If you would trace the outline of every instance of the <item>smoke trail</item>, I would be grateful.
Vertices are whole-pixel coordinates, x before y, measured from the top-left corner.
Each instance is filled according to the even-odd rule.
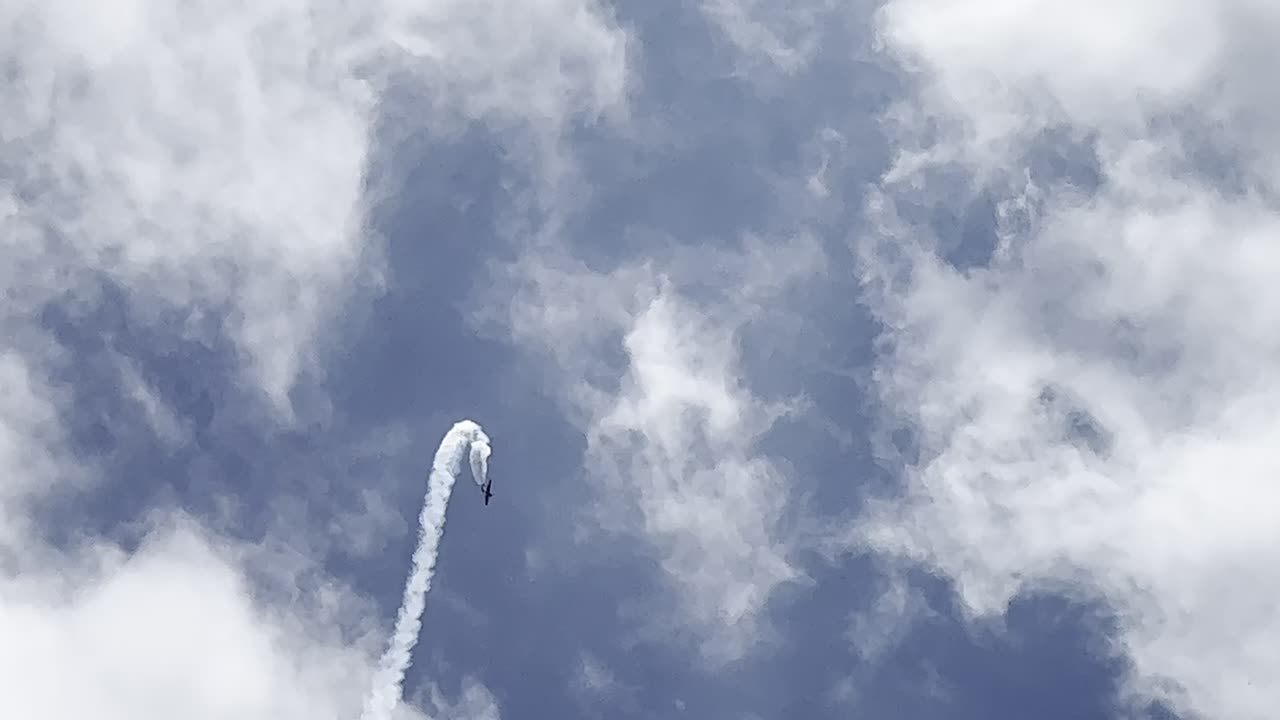
[[[485,437],[483,442],[472,442],[470,449],[469,458],[471,471],[473,479],[477,486],[483,487],[487,477],[488,465],[488,458],[491,453],[491,449],[488,443],[487,437]],[[483,431],[480,432],[483,437]]]
[[[411,651],[417,639],[444,527],[445,510],[465,454],[469,455],[472,472],[477,484],[483,484],[490,452],[489,439],[479,425],[468,419],[455,424],[445,436],[436,452],[428,482],[428,488],[420,516],[420,539],[412,558],[412,565],[391,642],[381,662],[361,716],[362,720],[390,720],[391,714],[401,697],[403,678],[411,660]]]

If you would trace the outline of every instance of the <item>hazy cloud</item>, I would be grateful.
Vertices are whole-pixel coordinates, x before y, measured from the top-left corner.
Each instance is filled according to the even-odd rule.
[[[154,478],[112,477],[98,459],[79,452],[70,435],[77,393],[93,382],[71,360],[78,351],[41,321],[51,306],[86,329],[92,361],[112,370],[103,392],[137,408],[136,426],[108,432],[153,437],[155,447],[197,454],[208,449],[190,442],[194,423],[209,422],[169,406],[130,347],[93,322],[109,288],[121,301],[114,321],[160,356],[180,341],[227,349],[231,358],[220,386],[241,387],[268,412],[258,412],[237,399],[220,399],[218,410],[243,413],[225,423],[251,427],[263,444],[294,419],[326,420],[313,406],[294,407],[300,382],[320,375],[319,349],[354,285],[377,285],[381,248],[365,227],[367,170],[385,124],[391,142],[406,135],[383,115],[396,92],[428,98],[420,107],[447,132],[465,121],[488,123],[514,148],[549,164],[557,152],[560,133],[579,116],[592,118],[625,104],[625,36],[593,2],[416,4],[394,1],[357,4],[269,2],[238,4],[132,2],[99,7],[66,2],[9,3],[0,9],[0,137],[0,245],[3,249],[0,372],[0,615],[5,692],[0,714],[33,718],[110,717],[353,717],[367,688],[368,667],[380,647],[339,637],[355,595],[318,571],[319,557],[299,557],[307,523],[278,520],[264,546],[240,548],[184,519],[177,530],[150,535],[137,555],[71,527],[73,547],[53,548],[30,522],[35,502],[92,483],[131,488]],[[390,517],[377,495],[364,494],[367,514],[339,517],[356,553],[375,551],[385,534],[367,526]],[[496,718],[492,698],[473,686],[454,711]],[[213,476],[237,466],[197,456],[189,467]],[[271,580],[294,575],[309,567],[309,590]],[[76,693],[62,690],[75,677]]]
[[[1264,639],[1280,635],[1280,612],[1260,600],[1279,588],[1280,497],[1276,491],[1275,338],[1267,326],[1280,306],[1272,275],[1280,267],[1270,159],[1280,146],[1253,122],[1280,109],[1267,94],[1246,102],[1261,64],[1276,58],[1250,37],[1277,37],[1276,13],[1253,4],[1143,3],[1115,6],[981,3],[958,8],[924,0],[896,0],[881,15],[884,42],[919,70],[919,94],[895,109],[888,126],[903,143],[898,164],[868,206],[873,231],[856,242],[875,310],[888,329],[875,375],[887,429],[907,427],[922,461],[905,467],[907,498],[882,505],[854,534],[872,547],[921,559],[954,579],[969,613],[1000,613],[1015,593],[1046,587],[1108,602],[1119,618],[1118,646],[1135,665],[1132,686],[1208,716],[1245,719],[1269,717],[1278,698],[1266,680],[1280,672],[1280,655]],[[913,214],[923,204],[959,207],[985,195],[994,200],[993,253],[971,270],[956,266],[945,253],[947,243]],[[1097,181],[1072,180],[1070,162],[1038,166],[1037,153],[1063,154],[1054,133],[1084,149]],[[1247,57],[1234,46],[1239,37],[1253,49]]]
[[[768,635],[760,614],[774,589],[801,575],[788,558],[788,541],[782,523],[789,493],[784,472],[757,447],[774,422],[796,407],[788,400],[756,397],[738,365],[738,342],[749,322],[771,312],[772,305],[792,284],[819,272],[821,253],[809,238],[771,244],[749,238],[740,252],[706,248],[664,251],[660,259],[596,273],[580,262],[552,255],[529,256],[513,271],[520,288],[511,304],[510,329],[514,337],[548,359],[547,370],[587,441],[586,473],[598,500],[594,521],[607,530],[635,536],[652,546],[679,605],[674,619],[697,631],[704,654],[715,662],[736,659]]]

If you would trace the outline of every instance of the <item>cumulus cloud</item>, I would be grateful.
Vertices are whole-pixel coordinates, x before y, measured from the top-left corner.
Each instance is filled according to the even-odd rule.
[[[91,716],[105,719],[186,717],[203,718],[347,718],[357,716],[381,639],[370,629],[370,607],[354,599],[350,591],[317,574],[313,562],[295,557],[292,568],[271,550],[232,542],[202,530],[191,518],[173,517],[159,521],[142,546],[130,553],[102,543],[78,553],[41,552],[41,567],[0,575],[6,599],[0,605],[0,630],[7,640],[0,649],[0,672],[8,689],[0,704],[5,716],[58,720]],[[450,717],[499,718],[488,691],[470,682],[455,703],[434,690],[427,709],[451,711]],[[431,717],[412,706],[402,706],[398,716],[407,720]],[[264,573],[268,583],[289,590],[282,600],[262,591]]]
[[[515,4],[447,2],[181,4],[141,1],[97,7],[59,1],[0,5],[0,137],[0,246],[3,250],[0,375],[0,619],[4,637],[0,714],[33,718],[106,717],[354,717],[379,643],[340,638],[355,594],[320,575],[308,596],[349,610],[310,609],[293,594],[272,595],[270,578],[316,564],[317,559],[239,546],[184,519],[178,529],[150,534],[137,555],[80,532],[72,547],[51,547],[34,518],[39,502],[86,484],[130,484],[78,449],[69,432],[81,386],[99,380],[70,373],[72,349],[41,322],[42,312],[55,304],[74,324],[91,325],[109,287],[123,299],[119,322],[165,347],[129,348],[109,336],[119,328],[86,328],[119,385],[93,389],[139,408],[139,435],[152,435],[157,450],[190,445],[191,419],[168,405],[132,352],[165,354],[172,344],[190,340],[233,350],[232,377],[219,380],[263,402],[264,414],[227,401],[218,407],[267,437],[293,419],[299,382],[323,372],[317,348],[354,284],[375,283],[380,248],[366,231],[366,177],[391,89],[428,99],[422,110],[445,129],[468,120],[489,123],[517,150],[535,146],[534,160],[549,162],[560,133],[579,117],[592,119],[624,103],[625,36],[591,0]],[[455,711],[496,718],[496,707],[473,687]],[[376,548],[380,534],[367,532],[357,547]],[[339,525],[364,524],[368,519],[338,518]]]
[[[9,5],[1,26],[10,72],[0,91],[6,110],[0,129],[8,140],[0,158],[9,180],[0,195],[8,262],[6,284],[27,308],[76,291],[76,281],[98,274],[128,288],[135,318],[154,321],[165,309],[180,308],[190,333],[199,329],[201,316],[211,315],[244,354],[247,375],[279,409],[288,410],[288,394],[299,373],[315,369],[310,346],[347,285],[376,253],[363,244],[362,176],[374,139],[371,132],[386,78],[405,71],[423,83],[441,116],[460,116],[511,125],[525,121],[551,137],[579,111],[591,117],[620,102],[625,68],[623,37],[589,1],[515,5],[517,9],[470,3],[324,5],[261,3],[231,11],[197,2],[178,9],[138,2],[86,17],[84,9],[66,2]]]
[[[0,672],[8,688],[0,705],[6,715],[52,720],[90,716],[106,718],[216,717],[277,718],[335,718],[355,716],[369,663],[359,643],[345,644],[334,617],[295,611],[285,614],[255,601],[236,550],[204,534],[188,522],[178,522],[158,530],[132,555],[103,546],[80,556],[45,555],[46,569],[3,576],[5,600],[0,606],[0,629],[7,640],[0,649]]]
[[[1263,600],[1280,588],[1280,497],[1277,493],[1275,335],[1269,326],[1280,307],[1273,274],[1279,269],[1273,159],[1280,147],[1273,130],[1257,121],[1280,110],[1273,93],[1255,93],[1260,69],[1275,64],[1280,25],[1276,10],[1256,3],[1129,3],[1125,5],[982,2],[957,7],[928,0],[896,0],[883,7],[880,28],[885,47],[914,69],[915,93],[890,113],[886,127],[900,146],[896,164],[867,206],[872,230],[857,241],[868,298],[886,327],[875,376],[886,431],[909,429],[904,496],[881,503],[854,532],[861,544],[925,562],[955,580],[965,610],[975,615],[997,614],[1019,592],[1043,588],[1107,602],[1119,620],[1114,646],[1133,663],[1129,689],[1206,716],[1250,720],[1271,716],[1278,696],[1270,679],[1280,674],[1280,610]],[[974,267],[957,267],[944,239],[919,220],[919,206],[959,208],[985,197],[992,202],[991,253]]]
[[[715,663],[737,659],[768,634],[761,614],[772,592],[801,575],[789,558],[789,543],[783,525],[788,496],[784,471],[757,446],[775,422],[797,407],[788,400],[757,397],[740,367],[737,345],[753,320],[767,316],[792,285],[820,271],[821,252],[809,237],[773,243],[748,238],[742,250],[682,249],[656,254],[652,260],[597,273],[581,262],[549,253],[527,256],[511,273],[519,289],[510,305],[509,329],[515,338],[545,356],[566,408],[587,438],[586,476],[597,498],[593,520],[604,530],[638,538],[651,546],[677,603],[674,612],[652,620],[670,638],[668,618],[695,632],[704,656]]]
[[[25,533],[31,530],[28,515],[31,496],[51,486],[84,481],[84,470],[65,450],[65,433],[60,421],[58,405],[59,394],[42,379],[22,356],[11,351],[0,353],[0,466],[4,473],[0,486],[0,552],[18,548]]]

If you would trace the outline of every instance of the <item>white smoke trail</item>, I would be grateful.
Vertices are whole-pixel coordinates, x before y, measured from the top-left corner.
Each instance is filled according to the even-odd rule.
[[[473,480],[479,487],[483,487],[487,477],[488,465],[488,458],[492,452],[486,436],[483,442],[472,442],[469,455],[470,466]],[[483,431],[479,432],[483,437]]]
[[[465,454],[469,455],[473,477],[477,484],[483,484],[490,452],[489,439],[479,425],[468,419],[455,424],[443,439],[435,455],[428,482],[428,488],[420,516],[420,539],[412,558],[412,567],[404,592],[402,604],[390,644],[382,659],[361,716],[362,720],[388,720],[401,697],[403,678],[411,660],[411,651],[417,639],[445,523],[445,510]]]

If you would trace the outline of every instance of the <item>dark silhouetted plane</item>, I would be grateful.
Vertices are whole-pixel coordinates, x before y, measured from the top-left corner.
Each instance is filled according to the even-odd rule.
[[[492,483],[492,479],[488,479],[486,483],[483,487],[484,497],[484,504],[487,506],[492,495],[491,488]]]

